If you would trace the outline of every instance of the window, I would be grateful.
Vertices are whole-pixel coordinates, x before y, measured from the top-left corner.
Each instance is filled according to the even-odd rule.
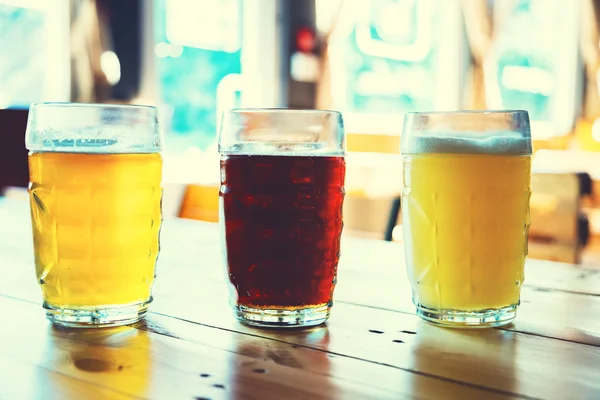
[[[17,107],[28,107],[31,102],[40,101],[69,101],[69,18],[68,2],[64,0],[49,2],[42,0],[0,0],[0,108]]]
[[[578,46],[577,1],[566,6],[561,0],[513,0],[494,3],[495,40],[486,62],[486,77],[487,101],[490,108],[523,109],[528,110],[532,123],[532,132],[535,137],[540,139],[569,133],[573,127],[577,104],[576,98],[580,95]]]
[[[158,84],[158,94],[165,123],[165,138],[169,151],[180,152],[190,148],[207,149],[215,144],[217,124],[217,115],[219,107],[231,107],[238,104],[239,96],[236,91],[239,86],[239,75],[241,71],[241,0],[208,0],[198,1],[176,0],[154,0],[154,39],[155,71]]]
[[[462,46],[460,7],[458,1],[422,0],[349,0],[341,3],[340,14],[329,43],[332,107],[344,111],[348,131],[360,133],[400,133],[404,113],[418,110],[459,109],[460,73],[459,69]],[[317,25],[324,25],[331,19],[324,15],[332,13],[332,4],[327,0],[317,0]]]

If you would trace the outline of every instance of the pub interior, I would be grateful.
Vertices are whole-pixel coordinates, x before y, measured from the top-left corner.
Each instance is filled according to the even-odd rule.
[[[346,137],[346,169],[343,234],[347,238],[386,242],[402,248],[402,142],[404,116],[408,112],[471,110],[525,110],[529,113],[533,146],[528,259],[586,266],[591,272],[600,268],[600,1],[593,0],[156,0],[0,0],[0,198],[28,206],[29,171],[25,135],[31,102],[67,102],[157,106],[164,137],[162,218],[218,224],[220,178],[217,144],[224,111],[239,107],[336,110],[342,113]],[[520,397],[523,393],[508,383],[489,395]],[[98,392],[88,397],[81,392],[71,392],[62,398],[122,398]],[[324,387],[321,398],[353,398]],[[280,391],[248,398],[297,398]],[[7,398],[45,398],[38,392],[13,396],[0,390]],[[594,398],[591,391],[575,397],[555,393],[556,398]],[[0,221],[1,229],[8,234],[14,221]],[[552,398],[552,393],[537,395],[534,390],[529,398]],[[161,250],[167,252],[172,239],[162,241]],[[145,356],[132,355],[132,362],[142,362]],[[167,398],[147,393],[139,398]],[[384,394],[373,392],[371,398],[385,398]],[[472,393],[462,398],[485,398]],[[222,398],[219,391],[206,398]],[[54,339],[66,340],[64,331]]]
[[[232,107],[277,107],[333,109],[343,112],[347,137],[347,197],[344,208],[346,234],[402,242],[401,217],[394,207],[402,187],[400,145],[403,113],[414,111],[524,109],[530,112],[534,145],[531,209],[530,258],[600,265],[600,157],[600,105],[597,76],[600,59],[596,3],[590,0],[567,6],[536,1],[445,1],[314,1],[248,2],[225,0],[189,4],[185,0],[119,1],[59,1],[51,6],[42,1],[1,1],[3,30],[0,49],[2,59],[0,103],[5,134],[0,185],[9,197],[28,184],[23,142],[25,111],[32,101],[61,101],[158,105],[162,114],[165,140],[165,215],[216,222],[218,218],[218,181],[216,137],[221,112]]]

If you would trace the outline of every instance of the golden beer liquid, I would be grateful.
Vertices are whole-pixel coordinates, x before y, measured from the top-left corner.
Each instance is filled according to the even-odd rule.
[[[54,307],[71,308],[129,304],[147,301],[150,297],[155,275],[155,266],[159,249],[159,231],[161,223],[162,173],[162,159],[160,154],[94,154],[45,152],[29,154],[30,192],[36,272],[45,302]]]
[[[501,308],[518,304],[524,273],[529,223],[529,211],[531,156],[476,154],[421,154],[404,156],[403,224],[409,275],[413,289],[414,302],[430,309],[470,311]]]

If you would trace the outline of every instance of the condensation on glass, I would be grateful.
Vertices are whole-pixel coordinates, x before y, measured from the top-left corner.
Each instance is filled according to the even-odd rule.
[[[413,301],[417,308],[417,314],[429,322],[447,326],[475,327],[504,325],[515,318],[524,276],[529,224],[530,177],[532,148],[528,114],[524,111],[489,111],[484,112],[426,113],[411,113],[406,115],[402,143],[403,164],[402,219],[407,268],[412,288]]]
[[[161,222],[162,139],[155,107],[60,103],[34,103],[30,108],[26,139],[29,156],[30,181],[29,186],[36,272],[37,279],[42,291],[47,317],[55,324],[73,327],[117,326],[132,323],[145,316],[152,298],[151,292],[155,277],[155,267],[159,250],[159,233]]]

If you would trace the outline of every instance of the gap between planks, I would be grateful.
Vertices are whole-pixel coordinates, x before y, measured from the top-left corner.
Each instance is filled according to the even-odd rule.
[[[248,332],[244,332],[195,321],[158,312],[149,311],[149,314],[153,314],[161,317],[204,327],[241,335],[248,336],[298,347],[333,355],[340,357],[382,366],[399,370],[420,376],[445,382],[472,389],[480,390],[500,395],[527,400],[539,400],[540,398],[529,396],[515,392],[507,391],[486,386],[467,382],[434,374],[397,366],[382,362],[379,362],[338,352],[331,351],[319,348],[262,335],[258,333]],[[181,338],[174,334],[168,331],[157,329],[152,329],[144,325],[132,324],[131,327],[135,329],[168,337],[186,342],[194,343],[193,341]],[[8,295],[0,294],[1,297],[34,305],[39,305],[37,302]],[[327,374],[315,372],[315,374],[327,376]],[[369,308],[378,308],[369,306],[357,305]],[[399,312],[394,310],[386,310],[384,311]],[[242,353],[233,352],[236,354],[244,355]],[[117,394],[124,394],[118,391]],[[402,312],[404,315],[409,313]],[[136,400],[136,397],[130,397]]]

